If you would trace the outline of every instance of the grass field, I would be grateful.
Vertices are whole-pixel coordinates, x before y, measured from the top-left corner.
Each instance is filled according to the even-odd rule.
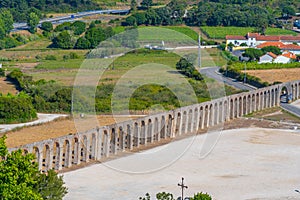
[[[256,30],[252,27],[218,27],[205,26],[201,27],[202,32],[212,39],[225,39],[226,35],[245,35],[249,32],[253,32]],[[268,28],[266,32],[266,35],[296,35],[298,34],[292,31],[276,28]]]

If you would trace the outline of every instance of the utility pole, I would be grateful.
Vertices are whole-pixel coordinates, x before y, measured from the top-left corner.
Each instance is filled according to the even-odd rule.
[[[244,85],[246,82],[246,63],[245,61],[244,70]]]
[[[182,194],[181,196],[181,200],[184,200],[184,193],[183,195],[184,189],[187,189],[189,187],[185,185],[184,184],[184,178],[182,177],[181,185],[179,182],[178,185],[179,187],[180,185]]]
[[[201,36],[199,31],[198,42],[198,65],[200,71],[201,65]]]

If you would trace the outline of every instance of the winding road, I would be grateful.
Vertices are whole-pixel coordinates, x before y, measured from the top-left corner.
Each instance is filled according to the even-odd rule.
[[[218,72],[220,68],[221,67],[205,67],[200,69],[200,73],[205,75],[210,78],[214,79],[225,84],[241,90],[245,90],[249,91],[257,89],[257,88],[254,87],[247,84],[242,83],[230,78],[225,77],[220,73]]]

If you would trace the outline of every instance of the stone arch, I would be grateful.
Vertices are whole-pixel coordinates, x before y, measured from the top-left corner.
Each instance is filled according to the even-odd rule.
[[[181,135],[181,125],[182,121],[181,112],[178,112],[177,114],[176,125],[175,132],[175,136],[180,135]]]
[[[239,108],[238,113],[238,117],[242,116],[243,114],[243,98],[241,97],[239,97],[238,104],[239,105],[238,108]]]
[[[160,133],[159,135],[160,130],[159,129],[159,124],[158,119],[159,118],[155,117],[154,124],[154,139],[155,141],[159,141],[160,137],[159,138]]]
[[[136,121],[134,124],[134,131],[133,135],[134,133],[133,138],[133,146],[135,147],[139,147],[139,138],[140,136],[138,123]]]
[[[147,135],[147,143],[152,143],[153,141],[153,124],[151,119],[148,119]]]
[[[45,144],[43,148],[43,159],[42,164],[43,162],[42,167],[43,165],[42,170],[44,172],[45,172],[51,169],[52,166],[51,163],[52,165],[51,152],[52,154],[50,146],[51,145]]]
[[[255,112],[256,110],[256,95],[254,94],[252,94],[251,99],[251,111],[249,112]]]
[[[96,133],[92,133],[91,139],[92,137],[90,148],[90,154],[89,159],[91,159],[95,160],[96,158],[96,151],[98,147],[97,146],[97,140]]]
[[[199,126],[198,124],[199,129],[203,129],[204,127],[204,114],[205,116],[204,110],[202,105],[199,110]]]
[[[189,108],[188,113],[187,128],[187,132],[191,132],[192,131],[193,121],[193,111],[194,110],[190,109]]]
[[[123,126],[119,126],[118,130],[118,134],[116,135],[118,135],[117,146],[117,150],[119,150],[124,151],[125,149],[126,134],[125,134]]]
[[[146,124],[144,120],[142,120],[141,123],[141,130],[140,141],[141,146],[142,145],[146,144]]]
[[[280,95],[280,103],[287,103],[288,102],[288,98],[289,94],[288,89],[286,86],[284,86],[281,88]]]
[[[243,99],[242,102],[242,107],[241,116],[245,115],[247,112],[247,99],[245,94],[242,99]]]
[[[181,130],[181,134],[185,134],[187,129],[187,122],[188,118],[187,113],[186,111],[183,111],[182,122]]]
[[[110,153],[110,141],[109,132],[106,130],[104,130],[103,133],[102,141],[101,156],[103,156],[108,157]]]
[[[234,114],[233,118],[237,118],[238,116],[239,107],[238,98],[235,98],[234,101]]]
[[[53,151],[52,149],[53,153],[52,166],[51,168],[57,170],[59,170],[61,168],[60,164],[61,166],[60,160],[61,162],[61,147],[59,143],[60,142],[55,141],[53,145]]]
[[[222,109],[224,109],[223,105],[223,101],[221,101],[219,102],[218,111],[218,123],[220,123],[224,122],[224,110]]]
[[[260,110],[264,109],[264,93],[262,92],[260,92],[260,96],[258,97],[260,97],[259,104],[260,102],[259,108],[260,106]]]
[[[209,106],[207,105],[205,105],[203,112],[204,116],[203,114],[203,128],[204,128],[208,127],[209,121]]]
[[[166,137],[170,138],[171,136],[172,138],[172,133],[173,121],[173,117],[170,113],[168,116],[166,131]]]
[[[130,150],[132,149],[132,144],[133,146],[132,142],[133,144],[131,129],[131,127],[128,123],[127,125],[127,129],[126,133],[127,131],[126,137],[127,135],[126,142],[126,148]]]
[[[65,167],[70,167],[71,165],[71,159],[70,161],[71,156],[70,158],[71,152],[70,141],[66,139],[64,142],[63,147],[63,151],[62,149],[63,153],[62,166]]]
[[[278,106],[279,104],[279,97],[280,95],[278,93],[278,88],[275,88],[275,94],[274,98],[275,102],[275,106]]]
[[[161,120],[161,127],[160,134],[160,138],[164,139],[165,138],[166,130],[166,122],[165,117],[166,116],[162,115]]]
[[[232,119],[234,118],[235,114],[235,106],[234,108],[235,102],[234,101],[236,100],[230,99],[230,111],[229,118]]]
[[[224,112],[223,117],[224,121],[227,121],[229,119],[228,112],[229,108],[228,110],[228,101],[226,100],[224,101],[224,105],[223,114]]]
[[[117,133],[115,128],[111,128],[110,144],[110,153],[115,154],[117,154],[117,148],[118,138]]]
[[[80,161],[87,162],[88,162],[89,156],[89,148],[88,139],[86,135],[83,135],[82,138],[82,144],[80,150]]]
[[[215,125],[218,124],[218,114],[219,116],[218,107],[218,103],[216,103],[218,102],[214,103],[213,116],[212,115],[213,119],[213,124],[211,125]]]
[[[207,127],[209,127],[213,125],[213,116],[214,118],[213,113],[213,104],[210,104],[208,108],[208,122]]]
[[[79,146],[79,141],[77,137],[74,137],[73,141],[73,145],[71,146],[73,146],[72,157],[72,164],[80,164],[79,153],[79,148],[80,144]]]
[[[192,131],[198,131],[199,117],[199,111],[197,106],[194,110],[193,123],[192,127]]]
[[[268,100],[267,91],[264,91],[263,94],[264,98],[264,102],[263,109],[266,108],[267,108],[268,104]]]
[[[35,156],[35,161],[38,165],[40,171],[42,166],[41,159],[41,149],[40,151],[39,147],[35,146],[33,146],[32,152]]]

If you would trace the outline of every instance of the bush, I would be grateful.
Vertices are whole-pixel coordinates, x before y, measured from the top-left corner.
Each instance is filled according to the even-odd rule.
[[[37,118],[37,114],[32,104],[30,97],[24,93],[20,93],[19,95],[15,96],[9,95],[0,97],[0,123],[22,123],[26,122],[31,121]]]
[[[205,194],[201,192],[202,193],[198,193],[194,195],[195,196],[190,199],[192,200],[212,200],[211,196],[209,194],[205,193]]]
[[[43,22],[41,25],[41,29],[47,32],[49,32],[53,30],[53,26],[51,22]]]
[[[57,60],[57,58],[53,55],[46,55],[45,60]]]
[[[75,35],[80,35],[85,32],[86,27],[86,23],[82,22],[83,21],[75,21],[71,26],[72,30],[73,30]]]

